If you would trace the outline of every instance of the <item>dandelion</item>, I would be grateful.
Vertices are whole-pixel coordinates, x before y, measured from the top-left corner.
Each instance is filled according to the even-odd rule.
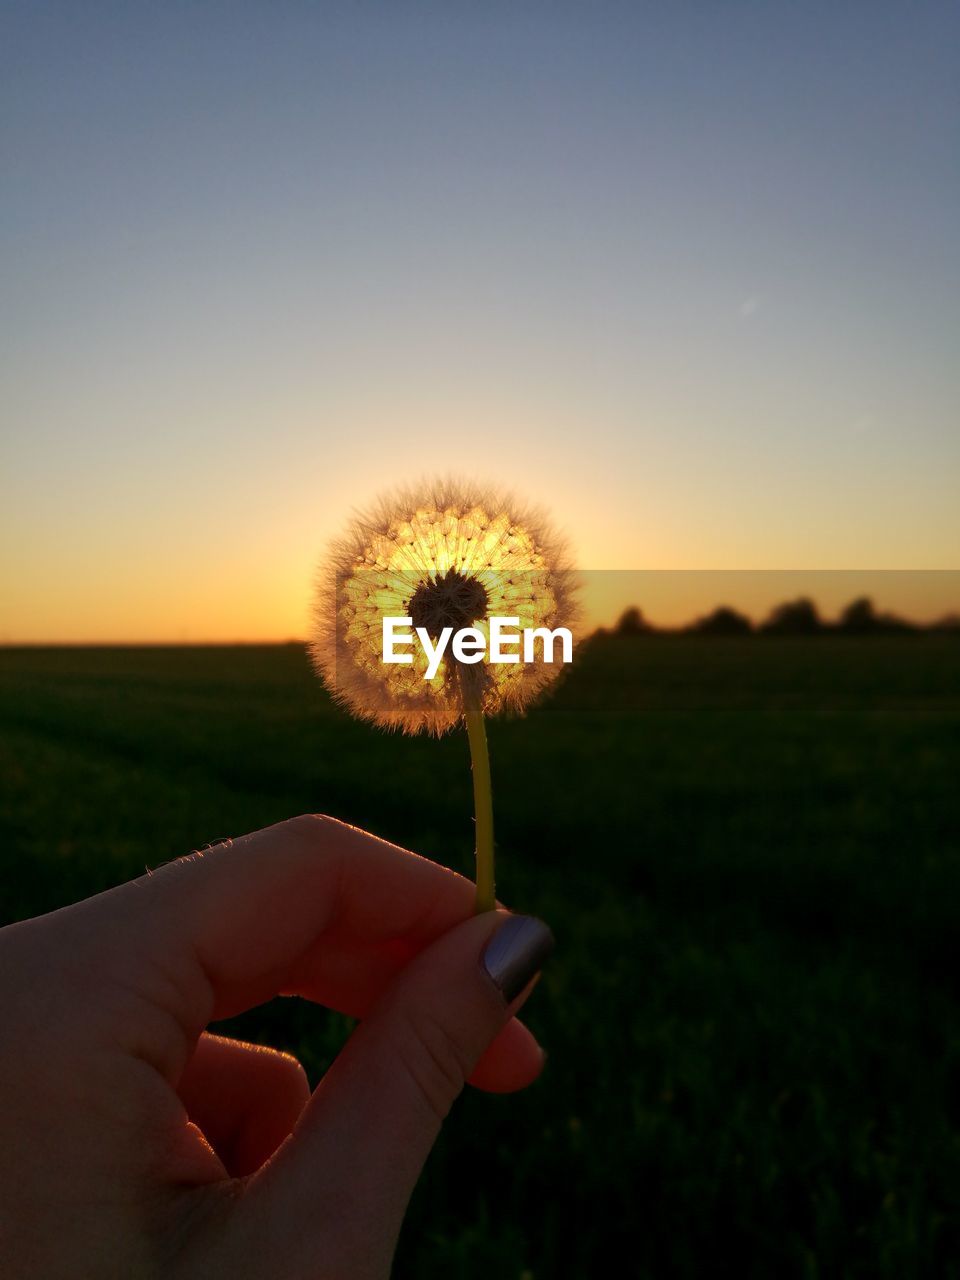
[[[484,717],[504,712],[521,713],[556,680],[562,666],[525,651],[509,662],[461,661],[448,646],[431,674],[426,651],[415,646],[409,661],[384,662],[384,618],[405,618],[435,641],[448,629],[474,628],[489,655],[491,618],[517,619],[519,631],[575,630],[578,621],[577,580],[563,542],[540,513],[518,505],[511,496],[445,479],[383,496],[369,511],[356,514],[343,536],[333,543],[318,577],[310,651],[314,666],[337,701],[356,715],[387,728],[440,735],[465,722],[471,752],[476,816],[477,911],[494,908],[492,801]]]

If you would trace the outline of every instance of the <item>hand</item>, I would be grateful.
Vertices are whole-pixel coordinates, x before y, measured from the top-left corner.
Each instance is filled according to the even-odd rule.
[[[541,922],[501,911],[472,917],[473,885],[445,868],[329,818],[308,815],[219,845],[74,906],[0,930],[0,1100],[0,1271],[10,1280],[154,1280],[363,1280],[387,1277],[408,1198],[444,1118],[466,1080],[493,1092],[520,1089],[538,1076],[544,1057],[530,1032],[512,1016],[526,997],[553,940]],[[205,1033],[206,1025],[264,1002],[279,993],[297,994],[363,1020],[311,1097],[301,1064],[290,1056]]]

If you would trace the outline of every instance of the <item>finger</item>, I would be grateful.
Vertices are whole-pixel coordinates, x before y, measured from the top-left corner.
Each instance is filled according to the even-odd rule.
[[[321,1259],[331,1275],[385,1275],[408,1198],[449,1107],[510,1015],[552,946],[550,931],[539,920],[497,912],[475,917],[449,931],[425,950],[401,973],[349,1041],[312,1097],[292,1138],[252,1182],[236,1227],[244,1239],[270,1240],[290,1274],[319,1274]]]
[[[95,949],[104,978],[119,972],[135,981],[154,1018],[140,1013],[122,1021],[128,1049],[152,1062],[171,1082],[178,1077],[197,1037],[210,1020],[230,1016],[284,991],[297,991],[351,1013],[364,1013],[381,988],[419,950],[472,912],[474,890],[470,882],[446,868],[334,819],[313,815],[292,819],[170,864],[154,873],[68,909],[89,951]]]
[[[230,1176],[244,1176],[259,1168],[292,1131],[311,1094],[306,1074],[296,1058],[275,1050],[205,1033],[199,1040],[176,1088],[190,1118],[202,1131]]]
[[[296,977],[296,963],[321,933],[335,933],[382,947],[422,945],[471,913],[474,889],[470,882],[433,862],[337,820],[319,815],[304,815],[164,867],[150,878],[153,923],[159,941],[176,938],[195,947],[219,1000],[228,1008],[232,1002],[275,990]]]
[[[468,1079],[470,1085],[483,1091],[497,1094],[514,1092],[526,1087],[538,1077],[544,1066],[544,1053],[536,1039],[526,1026],[516,1018],[512,1018],[500,1032],[482,1055]]]

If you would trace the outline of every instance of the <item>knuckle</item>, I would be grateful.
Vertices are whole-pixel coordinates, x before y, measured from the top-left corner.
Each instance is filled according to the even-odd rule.
[[[279,824],[288,834],[306,845],[315,846],[326,842],[339,831],[342,832],[344,824],[330,815],[319,813],[305,813],[286,819]]]
[[[441,1122],[445,1119],[453,1103],[462,1091],[471,1067],[466,1051],[457,1038],[441,1020],[428,1010],[418,1010],[407,1015],[406,1024],[400,1045],[400,1062],[419,1095],[432,1114]]]
[[[280,825],[295,833],[307,836],[316,835],[319,828],[329,825],[332,820],[328,815],[311,813],[304,813],[287,819]]]

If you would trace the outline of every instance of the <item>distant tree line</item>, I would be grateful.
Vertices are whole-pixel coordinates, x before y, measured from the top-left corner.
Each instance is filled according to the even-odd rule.
[[[720,605],[711,612],[680,628],[659,628],[648,621],[638,607],[632,606],[624,610],[612,631],[616,634],[636,636],[659,634],[678,634],[724,636],[737,636],[758,634],[805,636],[826,634],[869,635],[946,631],[960,633],[960,614],[953,613],[930,625],[913,623],[889,612],[877,612],[870,597],[859,597],[846,606],[835,621],[824,620],[812,599],[803,597],[777,605],[765,620],[757,625],[746,615],[727,605]],[[607,628],[599,628],[600,633],[609,633]]]

